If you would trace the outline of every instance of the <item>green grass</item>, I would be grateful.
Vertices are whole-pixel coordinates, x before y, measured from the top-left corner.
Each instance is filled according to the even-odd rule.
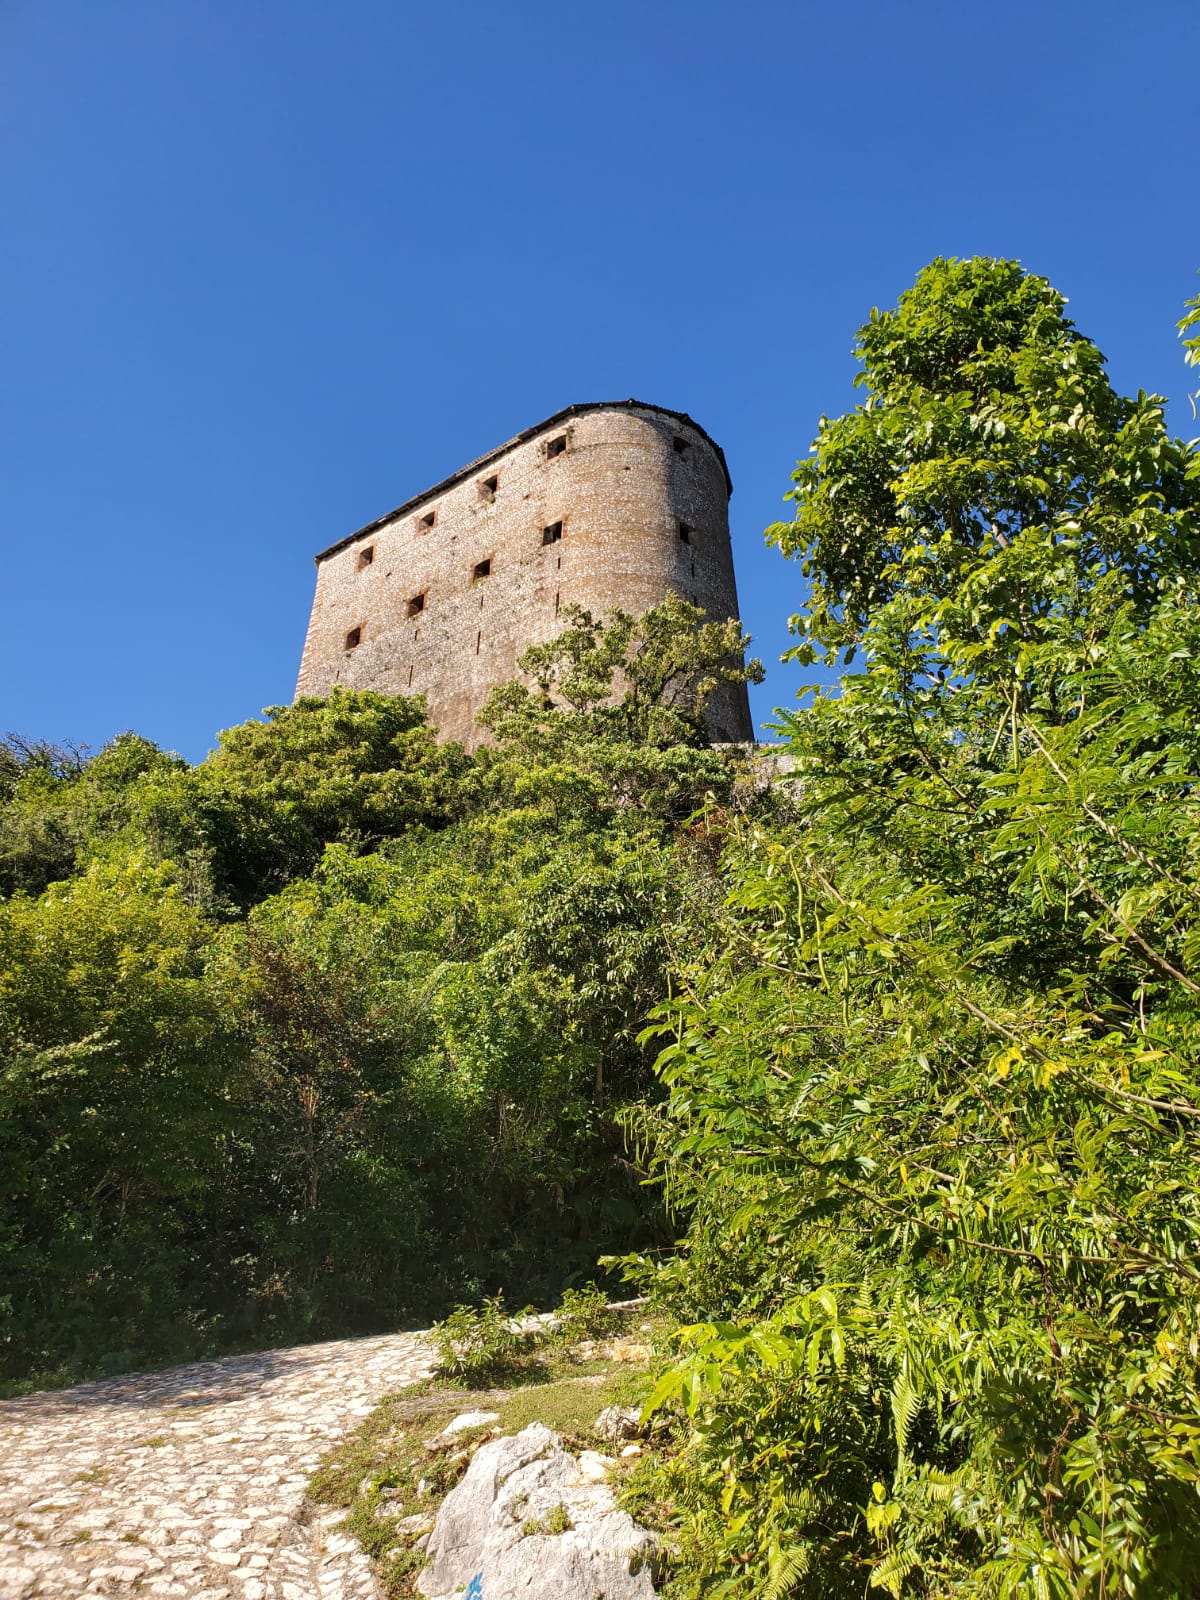
[[[570,1530],[574,1525],[565,1506],[560,1503],[550,1508],[544,1517],[539,1519],[530,1519],[522,1524],[520,1531],[522,1537],[539,1536],[554,1536]]]

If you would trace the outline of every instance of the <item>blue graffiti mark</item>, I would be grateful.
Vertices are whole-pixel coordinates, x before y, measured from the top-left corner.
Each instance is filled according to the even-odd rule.
[[[465,1593],[464,1600],[484,1600],[482,1582],[482,1573],[478,1572],[472,1578]]]

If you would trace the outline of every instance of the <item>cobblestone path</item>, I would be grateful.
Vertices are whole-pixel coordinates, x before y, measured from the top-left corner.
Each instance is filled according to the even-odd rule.
[[[428,1376],[433,1358],[420,1335],[404,1334],[279,1350],[98,1382],[0,1403],[0,1600],[66,1600],[85,1595],[179,1596],[192,1600],[365,1600],[378,1594],[368,1561],[354,1541],[332,1530],[339,1514],[310,1517],[303,1487],[330,1443],[357,1425],[382,1396]]]

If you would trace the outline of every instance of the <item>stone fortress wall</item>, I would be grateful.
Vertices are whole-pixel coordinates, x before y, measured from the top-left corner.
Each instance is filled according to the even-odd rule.
[[[440,734],[474,748],[484,735],[474,720],[493,687],[515,676],[518,655],[559,632],[561,610],[573,602],[600,616],[618,608],[637,615],[676,592],[718,620],[739,615],[727,513],[731,484],[721,449],[687,415],[632,401],[571,406],[317,555],[316,589],[296,695],[325,695],[335,684],[387,693],[423,693]],[[746,691],[743,686],[716,696],[708,717],[714,741],[748,742],[753,736]]]

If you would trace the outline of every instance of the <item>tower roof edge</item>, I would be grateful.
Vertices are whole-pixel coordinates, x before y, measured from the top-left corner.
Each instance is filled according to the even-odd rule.
[[[651,411],[685,424],[695,430],[715,452],[725,478],[727,497],[732,495],[732,482],[724,452],[703,427],[686,413],[630,398],[625,400],[587,402],[570,405],[521,432],[395,508],[345,536],[317,554],[313,559],[318,564],[359,539],[412,510],[428,499],[444,493],[514,448],[548,428],[583,414],[609,410],[640,410]]]

